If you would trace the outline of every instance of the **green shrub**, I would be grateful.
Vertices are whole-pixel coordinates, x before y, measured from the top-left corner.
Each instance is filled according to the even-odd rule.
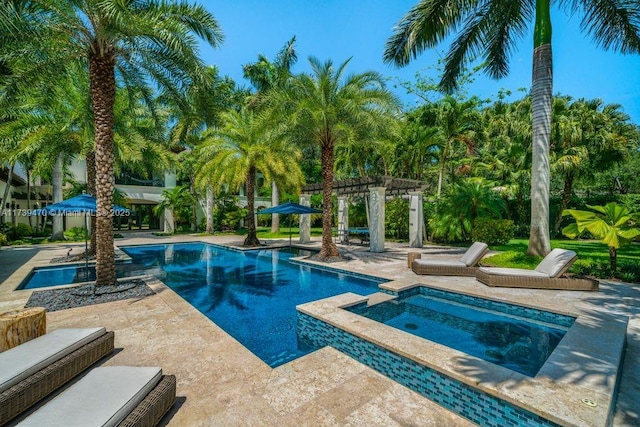
[[[83,240],[87,237],[85,228],[80,227],[73,227],[69,229],[64,231],[64,235],[67,240]]]
[[[396,198],[386,203],[385,210],[385,235],[390,238],[407,240],[409,236],[409,201],[404,199]]]
[[[33,231],[32,227],[27,224],[23,223],[19,223],[11,227],[10,235],[12,238],[12,240],[17,240],[27,236],[33,236]]]
[[[475,241],[486,242],[489,246],[502,245],[507,244],[510,240],[514,238],[514,233],[515,229],[513,221],[509,220],[485,218],[479,218],[474,221],[472,231],[472,239]]]
[[[0,233],[0,246],[8,245],[7,244],[7,237],[2,233]]]

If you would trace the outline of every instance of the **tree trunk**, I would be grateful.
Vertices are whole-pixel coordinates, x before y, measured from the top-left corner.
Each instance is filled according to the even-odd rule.
[[[617,248],[611,246],[609,247],[610,265],[612,272],[615,272],[617,268]]]
[[[339,257],[338,249],[332,239],[332,189],[334,158],[334,146],[333,141],[329,139],[322,142],[321,149],[321,163],[323,186],[323,203],[322,226],[322,247],[319,256],[323,258],[332,257]]]
[[[272,180],[272,206],[277,206],[279,203],[279,190],[277,184]],[[273,214],[272,216],[271,233],[279,233],[279,214]]]
[[[87,191],[89,195],[96,196],[96,171],[95,152],[93,148],[86,153],[87,173]],[[96,234],[96,215],[90,215],[90,237],[89,256],[96,256],[96,243],[97,239]]]
[[[112,285],[116,283],[115,272],[115,260],[113,230],[113,193],[115,184],[114,175],[114,143],[113,138],[115,89],[114,58],[112,52],[106,52],[103,56],[91,55],[89,59],[91,98],[94,116],[95,136],[96,192],[97,205],[96,222],[97,249],[96,254],[96,286]],[[100,52],[100,48],[96,46],[95,51]]]
[[[192,204],[191,213],[192,211],[191,225],[191,229],[194,233],[198,231],[197,218],[197,202]],[[196,194],[194,182],[192,181],[190,185],[190,192],[196,199]]]
[[[13,175],[14,168],[15,164],[11,164],[8,174],[7,182],[5,187],[3,196],[1,200],[0,201],[1,203],[0,208],[0,212],[3,212],[2,219],[3,224],[4,222],[5,215],[4,214],[7,201],[9,196],[11,184],[11,182]]]
[[[438,174],[437,198],[438,199],[440,198],[441,194],[444,170],[446,162],[448,143],[446,140],[445,144],[440,162],[440,166]]]
[[[213,214],[214,194],[212,186],[207,186],[206,189],[206,229],[206,233],[210,234],[214,234]]]
[[[250,166],[247,173],[246,188],[247,206],[248,210],[247,227],[247,236],[244,242],[244,246],[247,247],[259,246],[260,242],[257,237],[256,233],[255,212],[255,186],[256,170],[255,166]]]
[[[557,235],[559,231],[562,220],[562,214],[565,209],[567,209],[571,200],[572,192],[572,188],[574,180],[574,172],[569,172],[565,178],[561,204],[556,220],[554,227],[554,234]]]
[[[31,205],[31,173],[29,169],[26,170],[27,180],[27,211],[28,211],[32,208]],[[32,215],[28,215],[28,222],[30,227],[33,227],[32,219]]]
[[[550,7],[549,0],[536,0],[536,22],[534,32],[533,74],[532,85],[532,131],[533,135],[532,148],[531,197],[531,225],[529,243],[527,253],[531,255],[544,256],[550,252],[549,219],[549,190],[550,182],[549,149],[551,126],[552,94],[553,86]]]
[[[63,178],[64,154],[60,153],[56,159],[52,175],[53,199],[53,203],[57,203],[63,201]],[[53,223],[52,234],[51,241],[64,240],[63,219],[63,215],[52,215]]]

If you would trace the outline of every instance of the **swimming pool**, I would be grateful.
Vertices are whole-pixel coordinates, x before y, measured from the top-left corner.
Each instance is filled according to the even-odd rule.
[[[161,245],[120,247],[132,258],[132,263],[142,268],[156,267],[162,271],[162,279],[164,283],[269,365],[275,367],[315,350],[319,347],[298,339],[296,331],[297,314],[296,305],[348,292],[367,295],[378,291],[378,285],[387,280],[377,278],[351,275],[290,263],[289,258],[310,253],[290,248],[262,250],[240,251],[203,243],[186,243]]]
[[[347,309],[352,312],[427,339],[529,376],[535,376],[572,324],[575,318],[567,316],[554,315],[546,318],[538,312],[534,317],[521,307],[493,302],[476,298],[472,301],[460,294],[421,287],[406,296],[369,307],[364,303]]]

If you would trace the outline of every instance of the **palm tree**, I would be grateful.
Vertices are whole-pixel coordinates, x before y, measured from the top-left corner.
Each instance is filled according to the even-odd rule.
[[[640,235],[640,228],[637,227],[640,222],[640,213],[632,213],[627,207],[611,202],[603,206],[587,206],[591,211],[574,210],[570,209],[564,211],[562,215],[574,217],[575,221],[562,229],[563,234],[572,239],[578,237],[585,230],[592,234],[595,238],[600,239],[609,247],[610,263],[611,270],[615,271],[617,267],[617,249],[630,243]]]
[[[257,62],[249,64],[243,66],[244,77],[250,81],[257,91],[249,101],[249,106],[259,110],[264,97],[268,96],[268,92],[273,89],[284,89],[291,75],[291,69],[297,61],[297,55],[295,49],[295,43],[296,39],[294,35],[280,50],[272,62],[262,54],[258,55]],[[272,184],[272,205],[275,206],[279,204],[279,190],[275,180]],[[279,230],[279,214],[273,214],[271,232],[276,234]]]
[[[176,3],[142,0],[134,2],[124,2],[117,0],[88,0],[84,2],[52,0],[36,0],[21,3],[22,11],[18,14],[9,13],[10,2],[3,3],[2,14],[10,17],[16,29],[2,46],[3,50],[0,60],[17,61],[23,66],[13,77],[16,85],[32,82],[36,79],[45,79],[66,68],[69,63],[81,63],[88,68],[94,124],[96,171],[97,225],[96,286],[115,284],[115,261],[111,210],[114,184],[114,144],[113,139],[115,94],[118,81],[127,86],[145,87],[148,80],[154,81],[171,93],[179,94],[183,83],[202,77],[202,62],[197,56],[197,35],[214,47],[223,39],[218,24],[212,15],[203,7],[182,2]],[[29,60],[19,58],[14,52],[30,50]]]
[[[195,197],[190,192],[188,187],[182,186],[176,186],[176,187],[164,190],[162,193],[162,200],[154,208],[154,213],[159,215],[169,209],[173,214],[173,224],[171,224],[171,230],[175,233],[176,227],[175,223],[177,218],[181,223],[188,222],[190,218],[192,209],[196,202]]]
[[[373,139],[374,135],[384,134],[385,116],[395,111],[399,104],[398,100],[386,89],[381,75],[375,72],[345,75],[349,59],[335,68],[331,59],[323,63],[311,56],[309,60],[312,70],[310,74],[304,73],[295,77],[287,91],[281,91],[273,96],[274,111],[281,117],[288,117],[287,123],[290,127],[289,138],[293,141],[300,143],[314,142],[320,145],[323,189],[323,227],[321,257],[335,257],[340,255],[332,240],[332,183],[334,175],[334,146],[344,141],[355,141],[359,139]]]
[[[286,186],[299,187],[304,180],[299,164],[300,152],[290,144],[284,143],[274,125],[267,121],[266,115],[259,115],[250,110],[244,109],[239,112],[229,111],[222,115],[224,126],[211,132],[211,136],[197,149],[196,184],[204,180],[215,184],[214,190],[220,192],[226,185],[230,190],[236,191],[245,183],[247,202],[247,236],[243,245],[248,247],[261,245],[256,235],[255,210],[255,186],[257,173],[261,172],[268,181],[276,181]]]
[[[628,125],[629,116],[620,111],[620,106],[615,104],[605,105],[602,100],[598,99],[591,100],[579,99],[571,103],[567,97],[555,97],[554,102],[554,128],[558,127],[557,132],[553,132],[551,152],[551,170],[558,173],[564,180],[560,210],[553,229],[558,232],[562,219],[562,212],[569,207],[573,191],[575,181],[582,176],[591,174],[593,170],[609,169],[613,164],[621,161],[631,141],[635,138],[634,129]],[[560,103],[563,107],[557,108],[555,103]]]
[[[421,0],[399,22],[393,35],[387,42],[384,59],[401,67],[426,49],[434,48],[453,32],[462,27],[445,58],[445,67],[440,84],[446,90],[453,90],[465,64],[473,61],[478,54],[482,55],[487,73],[494,78],[502,78],[509,73],[508,60],[515,40],[524,36],[533,21],[534,26],[533,76],[531,93],[533,133],[531,187],[531,226],[528,253],[532,255],[546,255],[550,250],[549,223],[549,151],[551,132],[552,87],[551,0],[520,1],[500,0],[461,2],[449,2],[441,0]],[[560,1],[563,9],[572,14],[583,15],[581,28],[593,37],[598,46],[626,53],[640,53],[640,2],[634,1],[617,2],[604,2],[596,0]]]

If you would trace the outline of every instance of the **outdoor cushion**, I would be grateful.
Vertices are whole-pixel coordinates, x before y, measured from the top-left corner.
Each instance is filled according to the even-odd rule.
[[[577,256],[576,252],[569,250],[555,248],[551,251],[538,265],[535,269],[536,271],[547,274],[550,277],[557,277],[564,273],[571,265]]]
[[[446,260],[424,259],[416,259],[412,262],[419,266],[441,266],[462,267],[466,267],[466,264],[458,260]]]
[[[460,261],[469,267],[477,264],[488,249],[488,245],[484,243],[480,242],[474,242],[460,259]]]
[[[158,367],[143,367],[111,366],[93,369],[83,378],[19,423],[18,426],[85,427],[100,426],[109,427],[118,425],[153,389],[162,377],[162,370]]]
[[[66,329],[59,329],[24,343],[7,351],[0,353],[0,392],[4,391],[47,366],[62,358],[106,333],[105,327],[98,328]]]
[[[512,276],[531,277],[550,278],[547,274],[534,270],[523,269],[513,268],[504,268],[484,267],[480,267],[479,271],[489,274],[493,275],[502,276]]]

